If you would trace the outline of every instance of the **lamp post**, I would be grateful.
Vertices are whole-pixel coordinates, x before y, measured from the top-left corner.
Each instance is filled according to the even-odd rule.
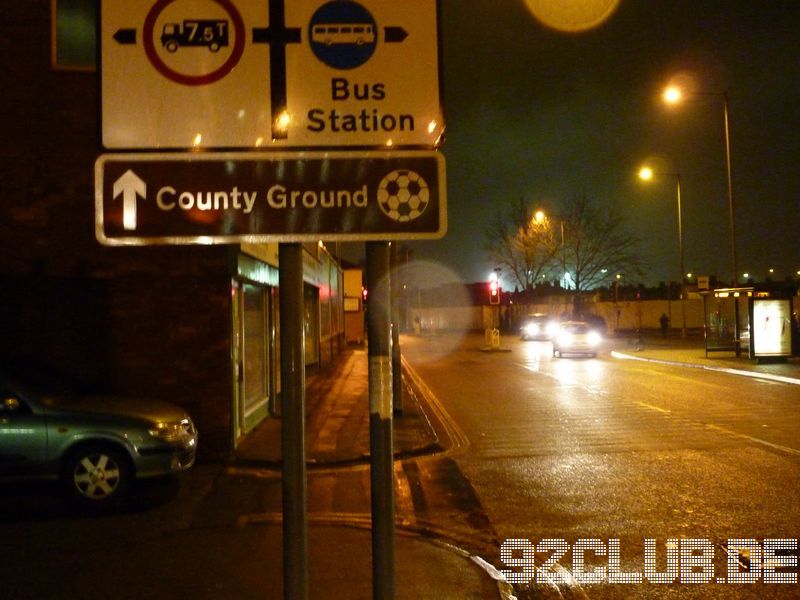
[[[723,104],[724,134],[726,161],[729,221],[731,264],[734,288],[738,283],[738,266],[736,246],[735,209],[732,181],[732,173],[729,116],[729,103],[727,91],[721,92],[692,92],[692,95],[701,96],[721,96]],[[672,85],[664,90],[662,97],[665,103],[672,105],[680,103],[683,98],[683,91],[679,87]]]
[[[681,333],[684,339],[687,335],[684,284],[684,251],[682,221],[681,188],[681,177],[679,173],[659,173],[659,175],[671,176],[676,178],[678,234],[680,273],[679,281],[681,302],[682,318],[682,328]],[[649,166],[643,166],[639,171],[639,177],[644,181],[651,181],[656,174]]]
[[[563,280],[563,287],[564,291],[568,291],[568,275],[566,267],[565,227],[564,220],[559,218],[561,246],[561,271],[559,280]],[[543,210],[538,210],[534,213],[533,220],[538,226],[544,224],[549,227],[550,219]],[[568,295],[565,293],[565,307],[568,301]]]

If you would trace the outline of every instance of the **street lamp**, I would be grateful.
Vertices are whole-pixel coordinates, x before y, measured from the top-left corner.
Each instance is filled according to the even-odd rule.
[[[677,201],[678,233],[680,268],[680,278],[679,280],[682,312],[682,338],[687,336],[686,320],[684,282],[684,251],[682,225],[681,186],[681,177],[679,173],[658,173],[660,175],[676,177]],[[653,169],[647,166],[642,166],[639,171],[639,177],[644,181],[650,181],[654,178],[656,174]]]
[[[561,260],[562,266],[560,279],[564,279],[564,284],[566,289],[566,280],[568,274],[566,270],[566,261],[565,238],[564,223],[563,219],[558,219],[560,227],[561,249]],[[533,222],[537,225],[546,225],[550,228],[550,221],[546,213],[542,210],[536,210],[533,216]]]
[[[692,92],[692,95],[701,96],[720,96],[723,101],[723,109],[727,179],[731,257],[731,263],[733,278],[733,286],[737,286],[738,278],[738,270],[736,245],[735,213],[732,180],[731,154],[729,124],[729,104],[727,91],[721,92]],[[670,105],[675,105],[681,102],[684,95],[681,88],[673,84],[664,89],[662,96],[664,102]]]

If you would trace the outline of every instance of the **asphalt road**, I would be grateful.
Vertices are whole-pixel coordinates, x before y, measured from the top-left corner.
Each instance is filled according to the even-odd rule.
[[[777,579],[770,567],[752,575],[747,552],[733,553],[734,563],[728,565],[729,538],[755,539],[763,550],[765,539],[800,538],[800,388],[721,373],[613,359],[607,351],[597,358],[553,359],[549,343],[502,338],[506,352],[483,352],[484,340],[478,336],[434,336],[403,339],[403,354],[469,442],[450,455],[474,492],[473,513],[486,516],[476,533],[496,538],[495,555],[483,557],[496,566],[519,573],[520,579],[529,579],[520,562],[502,560],[499,545],[510,539],[526,540],[511,557],[520,558],[525,547],[539,568],[549,556],[557,564],[527,585],[517,585],[519,597],[662,598],[800,598],[800,584],[763,583]],[[656,570],[675,575],[673,584],[654,584],[648,577],[639,583],[636,574],[644,571],[645,539],[655,539]],[[598,575],[616,546],[619,539],[621,573],[633,573],[630,584],[613,584]],[[798,574],[797,551],[778,551],[772,562],[788,561],[789,566],[774,571]],[[579,585],[575,561],[585,556],[589,581],[593,574],[604,581]],[[732,584],[727,581],[750,576],[760,581],[754,584]],[[676,551],[673,567],[667,567],[668,547]],[[701,549],[692,550],[691,542],[671,542],[680,539],[694,539]],[[420,462],[420,471],[437,463]],[[710,583],[689,584],[692,578]]]
[[[516,585],[517,598],[798,598],[800,584],[763,583],[784,571],[796,576],[799,566],[772,569],[771,563],[797,561],[797,550],[770,560],[752,584],[716,583],[754,573],[755,555],[735,554],[733,566],[728,564],[729,538],[756,539],[753,551],[767,552],[764,540],[800,538],[800,387],[720,373],[615,359],[605,350],[598,358],[552,359],[549,343],[502,338],[506,352],[483,352],[484,338],[473,336],[403,337],[402,353],[433,398],[434,412],[443,416],[442,434],[456,441],[448,452],[395,462],[396,513],[400,529],[445,540],[528,582]],[[279,565],[280,480],[277,472],[226,478],[219,486],[220,466],[196,466],[179,481],[156,482],[141,488],[137,504],[124,514],[89,517],[69,511],[50,488],[0,486],[1,597],[19,598],[150,597],[236,598],[279,597],[279,576],[269,565]],[[308,508],[319,548],[344,531],[338,524],[369,526],[369,470],[362,465],[341,469],[315,469],[308,479]],[[354,569],[362,562],[358,556],[344,557],[334,552],[335,565],[312,560],[312,584],[340,571],[354,597],[368,597],[368,577],[351,577],[340,561],[351,557]],[[653,540],[655,570],[672,584],[655,584],[656,574],[643,578],[646,539]],[[458,598],[458,572],[456,566],[440,575]],[[550,559],[554,565],[537,573],[520,564],[525,552],[538,568]],[[400,561],[399,582],[411,580],[403,565],[420,566],[417,556]],[[579,557],[585,558],[586,579],[598,576],[599,584],[579,580]],[[614,572],[628,573],[634,583],[608,583]],[[612,568],[618,539],[619,568]],[[691,578],[710,580],[704,584],[688,584]],[[405,597],[423,597],[409,590]]]

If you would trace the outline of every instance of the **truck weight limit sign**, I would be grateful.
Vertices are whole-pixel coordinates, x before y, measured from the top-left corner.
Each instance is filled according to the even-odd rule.
[[[126,245],[309,241],[355,241],[441,238],[447,230],[444,156],[434,151],[393,151],[389,152],[331,153],[318,152],[119,154],[101,155],[95,165],[96,237],[104,245]]]
[[[445,128],[440,102],[437,0],[328,0],[262,0],[255,2],[220,0],[101,0],[102,145],[111,149],[393,146],[437,147]]]

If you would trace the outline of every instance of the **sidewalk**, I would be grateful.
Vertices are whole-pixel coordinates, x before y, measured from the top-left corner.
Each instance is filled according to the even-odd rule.
[[[280,420],[272,417],[255,429],[236,451],[235,468],[222,469],[211,484],[196,523],[203,523],[208,546],[218,548],[233,572],[240,565],[253,565],[253,557],[257,555],[260,567],[246,570],[247,575],[217,588],[231,597],[248,597],[254,589],[268,597],[282,598],[281,512],[263,512],[264,485],[271,485],[271,493],[279,492],[280,460]],[[322,370],[307,376],[306,407],[306,447],[310,478],[316,469],[366,465],[369,461],[369,410],[367,352],[362,349],[349,349]],[[474,599],[503,597],[511,588],[498,583],[479,559],[460,549],[396,526],[395,578],[398,598]],[[309,598],[371,599],[371,541],[369,513],[308,513],[309,542]],[[681,368],[701,368],[800,384],[800,363],[797,359],[775,364],[758,364],[744,357],[737,358],[731,353],[713,353],[706,357],[702,338],[647,338],[639,351],[626,339],[609,339],[609,348],[615,358],[656,362]],[[403,413],[394,418],[394,451],[397,459],[443,450],[435,426],[426,414],[427,406],[404,387]],[[260,476],[244,476],[241,467],[272,473],[271,484]],[[202,567],[210,580],[224,565],[208,564]]]
[[[308,373],[306,381],[306,457],[309,468],[339,466],[369,462],[369,410],[367,353],[365,349],[348,349],[318,372]],[[417,397],[403,387],[402,414],[393,416],[393,440],[395,459],[442,451],[437,433]],[[236,450],[235,458],[237,466],[247,466],[280,469],[280,437],[281,423],[279,418],[268,418],[251,432]]]
[[[265,494],[265,478],[241,475],[244,468],[280,476],[280,418],[269,418],[253,430],[237,449],[233,466],[218,473],[204,504],[202,522],[209,523],[235,515],[236,522],[221,523],[227,529],[234,528],[246,543],[233,545],[223,533],[220,540],[207,540],[217,549],[222,542],[232,564],[252,564],[252,555],[259,555],[258,581],[237,582],[233,585],[259,590],[259,597],[282,598],[282,533],[280,512],[264,513],[259,505]],[[369,432],[368,357],[365,349],[348,349],[320,371],[306,374],[306,455],[310,478],[316,470],[369,464],[370,439]],[[495,580],[485,565],[462,549],[404,529],[398,524],[395,536],[395,569],[396,597],[405,599],[432,598],[447,600],[498,598],[510,587]],[[372,598],[371,543],[371,521],[368,513],[348,513],[322,514],[309,512],[309,598],[341,598],[368,600]],[[436,428],[426,412],[427,406],[409,389],[404,377],[402,412],[393,419],[393,443],[395,460],[443,451]],[[243,589],[225,589],[233,597],[251,597]]]
[[[784,362],[770,362],[760,363],[743,355],[737,358],[734,352],[710,352],[706,355],[703,338],[695,337],[684,338],[672,336],[665,339],[654,337],[646,337],[642,349],[637,349],[630,339],[611,339],[612,357],[626,359],[641,360],[679,367],[704,369],[792,384],[800,384],[800,357],[790,357]]]

